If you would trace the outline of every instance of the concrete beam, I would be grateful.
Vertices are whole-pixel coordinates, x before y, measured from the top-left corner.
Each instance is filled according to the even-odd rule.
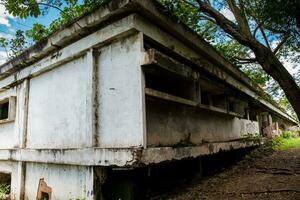
[[[217,107],[209,105],[202,104],[195,101],[190,100],[180,97],[172,95],[162,92],[148,88],[145,88],[145,94],[148,96],[173,102],[190,106],[193,106],[202,109],[209,110],[211,111],[238,117],[242,117],[244,116],[237,114],[239,113],[231,112],[230,112],[224,109]]]
[[[160,75],[165,72],[166,73],[170,73],[181,76],[183,78],[194,80],[197,80],[199,77],[198,71],[194,70],[188,66],[184,65],[169,57],[161,53],[154,49],[150,49],[145,53],[144,62],[142,65],[144,72],[155,73],[159,75]]]
[[[241,140],[239,141],[233,141],[213,143],[209,143],[198,146],[186,147],[165,147],[149,148],[145,149],[141,148],[120,148],[116,149],[112,148],[111,149],[95,148],[71,149],[22,149],[0,150],[0,161],[16,161],[40,163],[62,164],[86,166],[105,166],[128,167],[138,167],[142,165],[146,165],[168,161],[199,157],[200,156],[214,154],[220,151],[226,151],[260,145],[260,141],[247,141]]]
[[[177,160],[180,160],[188,158],[195,158],[201,156],[215,154],[221,151],[228,151],[237,149],[250,147],[257,146],[263,143],[260,142],[262,141],[233,141],[229,142],[209,143],[200,146],[186,147],[173,148],[171,147],[166,147],[150,148],[145,151],[142,155],[141,159],[141,163],[148,165],[151,164],[156,164],[161,162]]]

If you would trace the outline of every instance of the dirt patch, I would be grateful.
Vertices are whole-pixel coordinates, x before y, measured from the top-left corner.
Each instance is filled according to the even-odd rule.
[[[263,148],[254,151],[243,160],[236,165],[216,175],[200,180],[193,181],[193,184],[184,185],[179,187],[174,191],[151,198],[154,199],[192,200],[201,199],[246,199],[253,200],[251,199],[265,200],[269,199],[276,200],[300,200],[300,149],[294,149],[283,151],[279,151],[271,152]]]

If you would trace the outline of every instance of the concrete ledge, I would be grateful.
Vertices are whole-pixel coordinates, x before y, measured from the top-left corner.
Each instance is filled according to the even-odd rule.
[[[157,147],[144,149],[140,148],[120,148],[116,149],[114,148],[109,149],[99,148],[69,149],[16,149],[0,150],[0,161],[18,161],[40,163],[65,164],[71,165],[92,166],[138,167],[145,165],[155,164],[168,161],[185,159],[188,158],[194,158],[200,156],[214,154],[220,151],[226,151],[260,145],[261,141],[247,141],[241,140],[239,141],[234,141],[214,143],[209,143],[198,146],[184,147]]]
[[[188,158],[195,158],[201,156],[215,154],[221,151],[228,151],[232,150],[262,145],[262,141],[239,141],[222,142],[216,143],[209,143],[198,146],[186,147],[180,147],[176,148],[170,147],[154,148],[150,148],[144,151],[141,160],[142,163],[147,165],[152,164],[156,164],[162,162],[176,160],[180,160]]]

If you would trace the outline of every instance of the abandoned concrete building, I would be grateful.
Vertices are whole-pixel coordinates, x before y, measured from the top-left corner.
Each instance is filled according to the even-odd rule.
[[[103,186],[108,182],[114,171],[131,171],[156,165],[163,162],[194,158],[219,152],[248,147],[259,144],[254,138],[259,135],[267,136],[272,135],[297,124],[295,120],[266,98],[264,92],[243,73],[217,53],[215,49],[192,31],[165,12],[161,5],[155,1],[143,0],[114,0],[53,34],[27,50],[18,57],[0,66],[0,182],[8,182],[11,186],[10,197],[14,200],[50,199],[54,200],[79,199],[105,199]]]

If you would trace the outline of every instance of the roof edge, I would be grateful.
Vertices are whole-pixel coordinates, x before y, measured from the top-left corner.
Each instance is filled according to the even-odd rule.
[[[214,48],[186,25],[178,20],[175,16],[165,9],[160,3],[155,0],[114,0],[102,5],[89,13],[63,26],[58,30],[46,38],[37,43],[26,50],[18,56],[0,66],[0,80],[15,72],[29,65],[70,44],[75,41],[80,39],[92,33],[111,22],[115,21],[130,14],[135,12],[145,17],[170,34],[197,52],[199,52],[209,59],[213,63],[229,73],[237,79],[259,94],[266,94],[262,89],[241,71],[228,61]],[[282,117],[286,118],[294,123],[298,122],[269,99],[264,99],[276,108],[282,111],[285,115],[279,113]]]

